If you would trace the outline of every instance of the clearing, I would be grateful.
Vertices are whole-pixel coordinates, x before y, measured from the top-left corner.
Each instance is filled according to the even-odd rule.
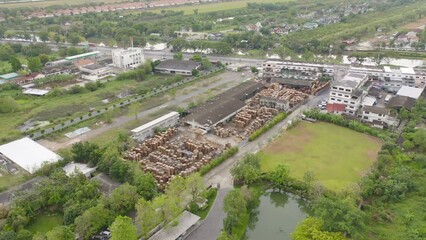
[[[35,233],[39,232],[41,233],[45,233],[49,231],[58,226],[62,225],[63,220],[63,216],[61,214],[57,213],[57,214],[48,215],[44,214],[38,216],[33,223],[27,229],[32,232]]]
[[[290,169],[290,175],[298,179],[303,179],[304,174],[309,170],[314,174],[315,178],[328,188],[334,190],[342,189],[351,184],[356,182],[368,169],[375,160],[382,143],[379,139],[363,134],[356,132],[346,128],[327,123],[320,122],[314,123],[301,122],[294,128],[289,130],[265,148],[262,153],[262,169],[266,171],[274,169],[279,164],[287,165]]]
[[[177,11],[184,11],[184,15],[189,15],[194,14],[194,10],[198,9],[198,14],[212,12],[223,11],[227,10],[238,9],[247,7],[247,3],[251,3],[255,2],[260,3],[267,3],[284,2],[288,2],[292,0],[261,0],[263,1],[255,0],[243,0],[241,1],[223,2],[204,4],[201,5],[199,4],[190,5],[178,7],[172,7],[160,8],[153,10],[148,10],[151,12],[158,13],[162,13],[160,12],[166,10]]]

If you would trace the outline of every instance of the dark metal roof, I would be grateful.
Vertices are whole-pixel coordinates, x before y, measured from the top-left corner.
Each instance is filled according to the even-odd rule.
[[[391,108],[401,108],[403,107],[409,110],[410,110],[414,107],[416,100],[412,98],[404,96],[395,96],[388,102],[387,106]]]
[[[363,109],[363,111],[370,112],[378,114],[387,115],[390,113],[390,109],[386,108],[382,108],[373,106],[364,106]]]
[[[302,79],[298,79],[280,78],[272,78],[271,81],[271,83],[277,83],[285,85],[298,86],[311,87],[312,83],[312,81],[310,80]]]
[[[230,89],[214,98],[190,111],[190,114],[183,118],[183,122],[195,122],[200,125],[205,126],[211,126],[219,122],[223,119],[245,106],[245,101],[251,97],[257,92],[263,88],[263,84],[257,82],[247,81],[235,87]]]
[[[165,60],[155,67],[156,70],[176,70],[187,71],[191,71],[200,65],[200,63],[194,61],[188,60]]]

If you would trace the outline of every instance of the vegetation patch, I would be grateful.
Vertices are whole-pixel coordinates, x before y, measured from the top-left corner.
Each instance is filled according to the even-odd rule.
[[[51,230],[57,226],[60,226],[63,222],[63,216],[58,213],[50,215],[46,214],[39,215],[39,216],[35,218],[34,222],[27,229],[34,233],[40,232],[41,233],[45,233]]]
[[[269,171],[274,169],[281,164],[286,165],[290,168],[291,176],[301,180],[306,172],[312,172],[317,179],[330,189],[341,189],[348,185],[357,181],[363,176],[374,161],[382,144],[380,140],[345,128],[326,123],[319,122],[314,124],[308,123],[301,123],[289,131],[267,147],[262,154],[261,166],[263,171]]]

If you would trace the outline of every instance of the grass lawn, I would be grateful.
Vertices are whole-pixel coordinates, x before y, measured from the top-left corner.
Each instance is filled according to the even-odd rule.
[[[51,230],[57,226],[63,225],[62,224],[63,220],[63,216],[60,214],[56,214],[48,216],[48,215],[43,214],[38,216],[35,220],[32,225],[30,225],[27,229],[32,232],[34,233],[38,232],[43,233],[45,233]]]
[[[247,6],[247,3],[251,3],[255,2],[260,3],[267,3],[284,2],[288,2],[292,0],[242,0],[240,1],[224,2],[204,4],[200,5],[198,4],[178,7],[158,8],[159,9],[150,10],[150,12],[159,13],[161,13],[162,10],[183,11],[185,15],[189,15],[194,14],[194,10],[198,8],[198,13],[204,13],[222,11],[235,9],[244,8]]]
[[[375,160],[382,143],[379,139],[338,126],[332,124],[319,122],[315,123],[311,123],[301,122],[299,125],[285,133],[280,137],[264,149],[262,153],[262,170],[267,171],[274,169],[279,164],[287,165],[290,169],[290,175],[300,180],[308,170],[314,173],[315,178],[328,188],[333,190],[337,189],[341,189],[358,180],[369,168]]]
[[[15,175],[4,173],[2,171],[2,175],[0,178],[0,191],[2,191],[8,189],[8,188],[19,184],[25,181],[25,177],[24,174],[15,174]]]

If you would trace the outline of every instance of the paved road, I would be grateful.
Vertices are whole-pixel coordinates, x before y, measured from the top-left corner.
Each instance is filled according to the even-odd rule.
[[[163,108],[173,106],[180,106],[184,107],[186,101],[193,99],[211,89],[213,89],[226,84],[226,87],[220,90],[224,91],[241,83],[249,76],[242,77],[241,73],[233,72],[226,72],[219,75],[221,79],[214,82],[206,86],[200,87],[196,90],[184,95],[180,95],[175,97],[167,103],[154,107],[150,109],[146,109],[138,113],[138,117],[147,116],[157,112]],[[129,116],[125,115],[117,118],[113,120],[111,124],[105,125],[88,132],[75,138],[69,139],[65,139],[65,141],[55,142],[43,139],[38,141],[39,143],[53,151],[63,148],[68,148],[73,144],[82,141],[86,141],[102,134],[112,129],[123,125],[133,120],[134,120],[134,116]]]
[[[311,98],[308,102],[297,109],[284,120],[262,135],[254,142],[249,142],[239,148],[239,152],[234,156],[212,170],[203,177],[206,185],[220,184],[221,188],[213,206],[208,216],[200,226],[185,239],[190,240],[216,240],[223,226],[223,220],[226,216],[223,210],[223,201],[226,194],[228,192],[233,188],[230,170],[233,165],[246,154],[251,153],[255,153],[259,151],[268,144],[268,142],[279,134],[281,130],[287,128],[289,122],[298,118],[307,109],[314,107],[323,98],[328,96],[329,91],[324,91],[317,96]]]

